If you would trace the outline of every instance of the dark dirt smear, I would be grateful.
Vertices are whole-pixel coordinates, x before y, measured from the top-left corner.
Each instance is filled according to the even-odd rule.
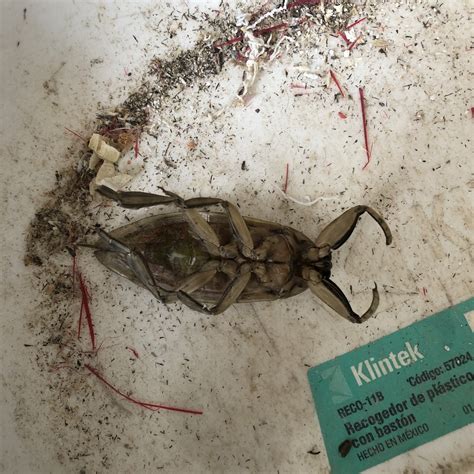
[[[215,48],[207,42],[201,41],[191,50],[182,51],[172,59],[166,60],[155,58],[151,61],[148,72],[151,77],[141,84],[138,90],[130,95],[117,110],[121,121],[125,121],[137,128],[144,129],[149,123],[151,106],[159,107],[163,101],[175,95],[185,88],[193,85],[199,80],[216,75],[222,70],[224,58],[229,59],[230,54],[223,55]]]
[[[207,30],[200,26],[200,30],[204,36],[211,39],[198,41],[192,49],[184,50],[171,58],[153,58],[139,88],[128,97],[120,107],[112,114],[114,119],[142,130],[149,124],[151,106],[159,108],[162,102],[177,95],[181,90],[194,85],[203,79],[211,77],[220,73],[225,63],[239,57],[244,57],[247,46],[244,42],[227,47],[214,46],[225,41],[242,35],[242,30],[235,25],[234,12],[225,9],[219,16],[213,18],[206,14],[201,15],[203,20],[200,24],[207,24]],[[326,30],[334,33],[345,26],[354,11],[352,0],[343,0],[339,2],[343,7],[344,14],[327,16],[318,14],[320,5],[305,5],[275,14],[268,18],[258,25],[259,30],[283,22],[288,22],[288,29],[284,31],[287,36],[296,38],[301,26],[301,21],[306,13],[314,15],[312,19]],[[260,36],[266,40],[270,38],[273,45],[279,40],[279,34],[269,37],[270,33]],[[253,15],[251,23],[265,12],[261,11]],[[309,20],[307,28],[314,27]],[[269,54],[273,51],[270,47]]]
[[[93,176],[85,167],[81,172],[74,169],[66,171],[63,175],[57,173],[57,187],[48,193],[50,198],[42,208],[37,211],[33,220],[30,225],[26,240],[26,251],[24,261],[25,265],[34,265],[41,266],[57,253],[63,251],[68,247],[72,248],[85,234],[87,226],[86,210],[90,203],[89,184]]]

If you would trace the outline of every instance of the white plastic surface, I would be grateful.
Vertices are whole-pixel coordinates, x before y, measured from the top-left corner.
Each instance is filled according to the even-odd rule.
[[[149,59],[179,48],[186,35],[165,40],[163,32],[175,13],[198,2],[8,1],[1,2],[1,179],[3,235],[1,248],[2,296],[0,327],[0,471],[5,473],[94,472],[294,472],[327,472],[329,468],[306,376],[306,369],[472,296],[472,89],[468,1],[445,1],[431,27],[424,29],[420,20],[436,2],[410,2],[382,4],[378,14],[385,20],[385,38],[391,41],[387,56],[366,48],[353,56],[353,77],[343,79],[355,99],[337,104],[333,92],[294,98],[284,73],[298,58],[286,57],[265,68],[258,80],[253,101],[245,108],[230,107],[214,122],[208,120],[209,103],[217,107],[229,104],[241,80],[241,68],[231,64],[209,82],[220,86],[212,96],[195,88],[184,91],[182,106],[163,109],[162,119],[175,127],[158,126],[158,140],[147,137],[141,142],[141,153],[148,158],[144,172],[131,183],[129,189],[155,191],[158,184],[188,197],[214,195],[238,202],[243,214],[291,225],[312,236],[350,205],[365,203],[374,206],[388,219],[394,234],[394,245],[385,248],[379,228],[365,216],[350,241],[335,254],[334,277],[347,292],[352,284],[354,308],[361,311],[367,306],[373,280],[381,289],[381,304],[376,318],[355,327],[325,308],[309,291],[290,300],[235,306],[219,317],[205,317],[177,304],[167,308],[152,299],[148,293],[106,271],[86,249],[80,252],[80,264],[91,284],[96,331],[107,342],[99,358],[110,380],[143,399],[204,409],[204,416],[148,412],[119,400],[92,377],[83,376],[94,395],[84,400],[81,390],[65,401],[50,386],[54,373],[38,370],[35,345],[34,320],[40,295],[30,269],[23,266],[26,227],[44,200],[43,194],[54,186],[54,171],[74,165],[75,154],[66,151],[81,146],[63,127],[88,135],[100,102],[103,106],[116,105],[132,91]],[[472,428],[465,428],[375,468],[372,472],[468,472],[472,467]],[[360,84],[366,90],[373,158],[366,170],[357,89]],[[153,214],[154,210],[124,211],[114,206],[96,216],[110,230],[132,218]],[[306,208],[285,200],[274,188],[282,186],[287,162],[290,170],[288,193],[297,199],[338,196]],[[161,159],[169,142],[174,169]],[[125,346],[135,346],[141,359],[132,359]],[[199,148],[192,152],[185,143],[196,138]],[[207,9],[216,8],[220,2],[204,2]],[[346,121],[338,117],[339,110],[349,115]],[[79,301],[71,301],[79,313]],[[307,454],[314,448],[322,454]]]

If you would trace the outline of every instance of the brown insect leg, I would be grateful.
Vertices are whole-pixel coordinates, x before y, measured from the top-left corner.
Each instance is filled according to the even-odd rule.
[[[159,205],[174,204],[182,208],[191,227],[194,232],[204,243],[209,252],[213,255],[219,255],[219,249],[220,245],[217,236],[211,227],[199,213],[196,209],[218,204],[222,206],[229,218],[234,235],[241,245],[244,255],[250,255],[254,247],[252,237],[245,221],[236,207],[231,203],[217,198],[201,197],[184,200],[178,195],[160,187],[165,196],[150,193],[136,192],[129,192],[115,191],[105,186],[99,186],[97,190],[102,195],[119,203],[122,207],[134,209]]]
[[[150,271],[146,262],[141,254],[131,249],[126,245],[110,236],[109,234],[99,228],[97,232],[99,236],[106,245],[109,252],[115,252],[120,254],[124,257],[123,260],[122,265],[130,271],[140,283],[142,285],[147,289],[159,300],[165,302],[167,297],[170,293],[158,286],[155,281],[151,272]]]
[[[194,273],[190,275],[185,278],[175,287],[174,291],[181,291],[188,294],[193,292],[201,288],[214,278],[218,271],[220,264],[220,262],[216,260],[207,262],[199,271]]]
[[[102,195],[117,202],[124,208],[137,209],[159,205],[173,203],[177,200],[175,196],[163,196],[149,193],[139,192],[129,192],[115,191],[105,186],[99,186],[96,191]]]
[[[328,279],[322,279],[318,282],[309,281],[308,286],[315,295],[340,315],[354,323],[362,323],[372,316],[375,312],[379,303],[379,296],[376,284],[372,291],[373,296],[371,304],[368,310],[364,314],[360,316],[353,311],[349,302],[343,292],[335,283]]]
[[[181,291],[177,293],[178,298],[186,305],[193,310],[201,312],[205,314],[214,315],[224,312],[228,307],[237,302],[239,297],[247,285],[251,277],[251,273],[247,272],[236,277],[228,286],[218,302],[215,306],[209,308],[198,301],[185,292]]]
[[[229,219],[234,237],[239,242],[242,252],[246,256],[250,256],[254,248],[253,240],[251,234],[245,221],[237,207],[233,204],[227,201],[215,198],[200,197],[202,198],[195,198],[184,201],[184,207],[188,209],[194,209],[200,207],[204,207],[216,204],[220,204],[226,213]]]
[[[352,208],[346,211],[328,225],[323,230],[317,238],[315,242],[316,246],[320,248],[327,246],[334,250],[338,248],[347,241],[355,228],[360,216],[366,212],[381,226],[386,238],[386,244],[389,245],[392,241],[392,234],[385,220],[373,209],[367,206],[360,205]]]
[[[373,209],[367,206],[359,205],[348,210],[329,224],[320,234],[315,242],[316,246],[320,249],[326,249],[328,253],[338,248],[346,242],[354,230],[361,215],[367,212],[379,225],[382,229],[385,235],[387,246],[392,242],[392,234],[385,220]],[[352,309],[348,300],[340,288],[328,278],[313,277],[308,280],[309,289],[315,294],[324,302],[339,314],[350,321],[357,323],[362,323],[374,314],[379,304],[379,296],[376,284],[373,290],[372,303],[367,311],[361,316],[357,315]]]

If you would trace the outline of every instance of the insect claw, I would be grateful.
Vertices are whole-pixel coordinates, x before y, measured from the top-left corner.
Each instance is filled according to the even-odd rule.
[[[380,298],[379,295],[377,285],[374,281],[374,287],[372,290],[372,301],[370,306],[366,312],[362,315],[358,316],[357,323],[362,323],[366,321],[368,319],[374,314],[378,307]]]
[[[390,245],[392,241],[392,235],[390,229],[385,221],[375,210],[370,207],[361,205],[352,208],[346,211],[326,226],[315,241],[316,247],[321,248],[328,245],[333,250],[337,249],[346,242],[354,230],[360,217],[363,214],[367,212],[380,226],[385,236],[387,245]]]

